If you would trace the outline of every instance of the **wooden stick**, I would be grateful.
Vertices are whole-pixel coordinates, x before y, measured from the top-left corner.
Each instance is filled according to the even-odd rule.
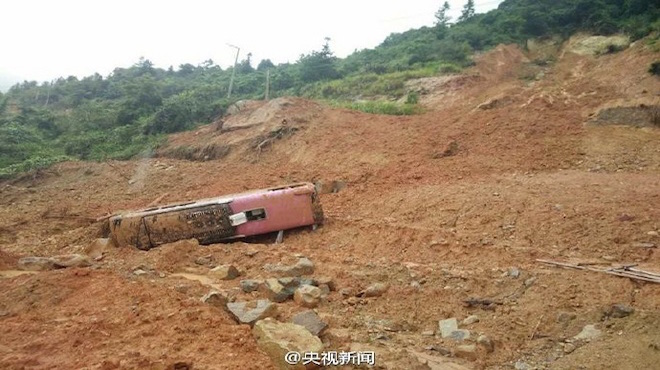
[[[535,260],[538,262],[563,267],[581,270],[585,270],[605,273],[617,276],[640,280],[649,282],[660,283],[660,278],[653,276],[640,275],[639,271],[636,273],[623,270],[625,271],[611,270],[613,269],[607,270],[599,269],[588,267],[574,265],[553,261],[538,259]]]
[[[163,193],[163,194],[147,205],[146,208],[149,208],[158,205],[165,197],[169,195],[169,193]]]
[[[539,319],[539,320],[534,328],[534,329],[530,337],[530,340],[533,340],[537,332],[539,326],[545,315],[543,313]]]

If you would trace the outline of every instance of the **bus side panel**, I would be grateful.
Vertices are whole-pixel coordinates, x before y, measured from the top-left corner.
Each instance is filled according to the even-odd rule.
[[[312,197],[314,191],[313,186],[310,188],[289,188],[262,192],[236,197],[230,205],[234,213],[248,211],[262,208],[265,209],[266,217],[262,219],[250,221],[241,225],[237,226],[236,234],[248,236],[261,234],[315,224],[314,209],[312,202]]]

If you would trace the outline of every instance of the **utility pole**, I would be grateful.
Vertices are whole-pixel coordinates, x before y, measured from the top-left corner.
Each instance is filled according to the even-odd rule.
[[[268,101],[269,99],[269,94],[270,76],[270,69],[268,69],[266,75],[266,83],[265,96],[265,100]]]
[[[227,98],[229,99],[231,96],[231,94],[233,86],[234,79],[235,77],[238,60],[239,57],[240,47],[229,44],[227,44],[227,45],[236,49],[236,55],[232,73],[229,86]]]

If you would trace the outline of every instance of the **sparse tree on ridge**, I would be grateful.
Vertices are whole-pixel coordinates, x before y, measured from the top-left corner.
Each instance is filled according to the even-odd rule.
[[[472,18],[475,14],[475,5],[474,0],[468,0],[463,9],[461,15],[458,19],[459,23],[460,22],[466,21]]]
[[[449,5],[448,1],[445,1],[441,8],[436,11],[435,16],[436,20],[435,25],[436,31],[436,35],[438,39],[443,39],[446,35],[451,19],[451,17],[447,14],[450,9],[450,5]]]
[[[441,8],[436,11],[435,16],[436,20],[435,24],[437,27],[441,27],[445,28],[448,27],[451,20],[451,17],[447,14],[450,9],[450,5],[449,5],[448,1],[445,1]]]

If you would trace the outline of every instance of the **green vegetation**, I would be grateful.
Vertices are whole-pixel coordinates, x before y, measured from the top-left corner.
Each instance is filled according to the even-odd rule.
[[[191,129],[223,115],[230,104],[239,99],[263,99],[266,71],[271,71],[270,97],[294,95],[340,102],[334,104],[371,113],[402,115],[419,113],[418,95],[406,92],[405,82],[411,79],[458,72],[472,63],[471,56],[476,51],[482,51],[501,43],[523,43],[530,38],[556,36],[567,37],[578,31],[607,34],[623,31],[638,39],[652,33],[660,34],[660,7],[657,2],[645,0],[504,0],[497,9],[484,14],[475,14],[474,1],[469,0],[455,23],[449,18],[449,3],[439,4],[435,25],[390,35],[376,48],[357,51],[342,60],[334,56],[327,37],[320,50],[301,55],[296,63],[275,65],[267,58],[253,68],[250,54],[238,64],[231,100],[227,95],[232,68],[224,70],[209,60],[198,65],[186,64],[166,70],[154,67],[150,60],[142,59],[130,68],[116,68],[107,78],[97,74],[83,78],[70,77],[42,83],[28,81],[15,85],[5,94],[0,94],[0,176],[7,176],[21,171],[43,167],[58,161],[72,158],[89,160],[124,159],[152,150],[159,145],[167,134]],[[657,76],[659,67],[655,62],[649,71]],[[657,36],[648,41],[657,46]],[[403,98],[406,104],[392,103]]]
[[[334,107],[344,108],[363,112],[373,114],[398,115],[412,115],[421,113],[421,108],[415,103],[407,103],[402,104],[394,102],[381,100],[373,101],[355,101],[351,102],[339,101],[330,101],[329,104]]]

